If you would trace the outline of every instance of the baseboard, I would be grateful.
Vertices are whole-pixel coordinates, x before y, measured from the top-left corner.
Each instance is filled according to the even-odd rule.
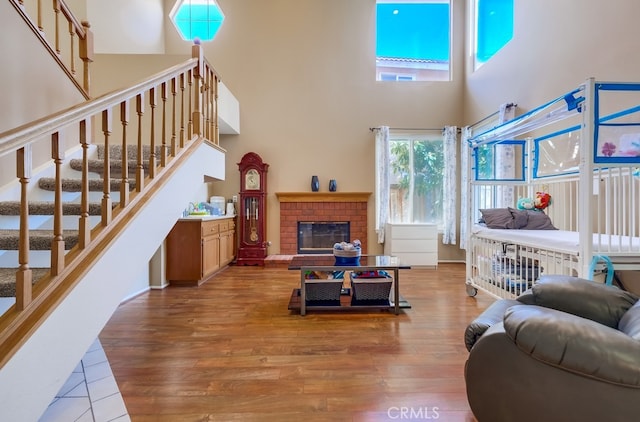
[[[151,289],[151,287],[147,287],[143,289],[142,289],[139,291],[131,294],[127,296],[122,300],[120,304],[123,304],[131,300],[136,298],[141,295],[150,291]]]

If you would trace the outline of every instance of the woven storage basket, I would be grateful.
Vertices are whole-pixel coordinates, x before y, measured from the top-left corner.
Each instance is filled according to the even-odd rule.
[[[343,279],[329,279],[327,280],[309,280],[305,281],[305,286],[306,300],[309,301],[335,302],[340,303],[341,290],[343,285]]]
[[[351,283],[353,291],[353,300],[358,301],[388,301],[392,284],[392,278],[389,276],[382,276],[374,278],[360,278],[353,274],[351,276]]]

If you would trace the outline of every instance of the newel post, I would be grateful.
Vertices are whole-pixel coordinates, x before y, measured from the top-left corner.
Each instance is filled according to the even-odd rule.
[[[94,54],[94,39],[92,31],[90,29],[90,25],[88,21],[82,21],[81,24],[84,30],[85,34],[84,38],[79,38],[79,55],[83,63],[83,87],[88,95],[90,95],[90,63],[93,62]]]
[[[193,88],[194,98],[194,108],[192,112],[193,129],[193,133],[202,136],[203,134],[202,96],[204,70],[204,54],[202,46],[199,44],[194,44],[192,47],[192,58],[198,58],[198,64],[194,70],[194,84]]]

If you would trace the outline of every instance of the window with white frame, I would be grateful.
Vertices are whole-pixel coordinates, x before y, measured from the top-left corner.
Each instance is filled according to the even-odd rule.
[[[477,69],[490,59],[512,39],[514,26],[514,9],[513,0],[473,0],[474,31],[471,32],[474,34],[474,69]]]
[[[377,0],[376,15],[376,81],[450,81],[451,23],[450,0]],[[394,78],[384,77],[395,74],[403,77]]]
[[[419,131],[403,132],[391,130],[389,134],[390,156],[389,174],[390,186],[390,196],[389,223],[429,223],[441,226],[443,222],[443,188],[444,170],[443,137],[440,132],[428,131]]]

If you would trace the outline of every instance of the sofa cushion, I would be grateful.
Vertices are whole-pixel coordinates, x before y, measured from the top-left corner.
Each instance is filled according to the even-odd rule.
[[[506,310],[504,318],[504,328],[506,333],[519,349],[533,358],[574,373],[608,382],[636,388],[640,387],[640,343],[621,332],[588,319],[557,310],[531,305],[515,305]]]
[[[467,326],[465,333],[465,346],[469,352],[478,339],[485,333],[487,329],[494,325],[503,321],[505,310],[514,305],[518,305],[520,302],[510,299],[502,299],[494,302]]]
[[[640,340],[640,300],[624,314],[619,323],[618,329],[623,332],[630,337],[636,340]]]
[[[542,276],[533,287],[519,296],[517,300],[523,304],[536,305],[559,310],[598,322],[612,328],[617,328],[622,316],[639,300],[636,295],[613,286],[605,285],[577,277],[558,275]]]

